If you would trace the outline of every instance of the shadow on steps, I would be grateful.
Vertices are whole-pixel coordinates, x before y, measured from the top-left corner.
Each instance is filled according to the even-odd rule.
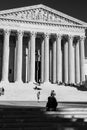
[[[49,114],[46,114],[45,108],[41,107],[25,107],[19,106],[21,107],[7,106],[2,106],[0,109],[0,128],[6,130],[77,130],[83,128],[81,129],[86,129],[87,125],[82,119],[79,119],[75,121],[70,120],[72,119],[67,118],[63,118],[56,116],[52,116],[52,112],[49,116]]]

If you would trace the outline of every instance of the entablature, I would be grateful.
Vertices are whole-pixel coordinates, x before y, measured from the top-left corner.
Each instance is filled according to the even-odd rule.
[[[28,20],[24,21],[26,20],[17,19],[13,19],[0,17],[0,22],[2,25],[4,21],[4,23],[12,24],[13,23],[14,24],[15,22],[15,25],[19,25],[17,24],[21,25],[19,24],[31,25],[29,24],[34,25],[42,25],[43,27],[43,25],[47,26],[58,27],[64,27],[68,28],[69,27],[73,28],[86,29],[87,27],[87,26],[83,25],[85,26],[79,25],[74,25],[70,24],[66,23],[68,24],[64,23],[58,23],[52,22],[54,23],[47,22],[41,21],[43,22],[39,21],[31,20],[30,21]]]

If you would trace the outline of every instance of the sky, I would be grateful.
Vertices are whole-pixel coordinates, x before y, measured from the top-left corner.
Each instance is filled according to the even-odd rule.
[[[39,4],[43,4],[57,10],[62,12],[73,17],[83,21],[86,22],[87,22],[87,1],[85,0],[0,0],[0,10],[4,10],[8,9],[17,8],[21,7],[34,5]]]

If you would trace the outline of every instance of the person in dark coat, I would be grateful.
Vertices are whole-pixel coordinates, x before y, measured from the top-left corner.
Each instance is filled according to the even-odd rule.
[[[50,96],[49,95],[48,100],[46,106],[46,110],[49,111],[56,111],[57,106],[58,104],[56,99],[55,96],[56,95],[54,90],[52,90]]]

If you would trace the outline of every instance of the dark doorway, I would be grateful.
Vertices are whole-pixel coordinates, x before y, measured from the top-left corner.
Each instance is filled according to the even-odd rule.
[[[4,42],[3,44],[4,40],[3,41],[4,38],[2,34],[0,34],[0,82],[2,78],[2,74],[3,64],[2,66],[3,58],[3,46]]]
[[[8,79],[9,77],[9,82],[14,82],[15,81],[14,77],[15,71],[15,54],[16,42],[16,38],[13,34],[11,37],[10,35],[10,40],[9,49],[10,47],[9,52],[9,76]]]
[[[35,79],[38,84],[41,80],[41,62],[40,61],[36,61],[35,64],[35,69],[36,67],[35,72],[36,70],[35,75]]]
[[[35,53],[35,81],[38,83],[42,82],[41,81],[41,38],[36,38],[36,42]]]

